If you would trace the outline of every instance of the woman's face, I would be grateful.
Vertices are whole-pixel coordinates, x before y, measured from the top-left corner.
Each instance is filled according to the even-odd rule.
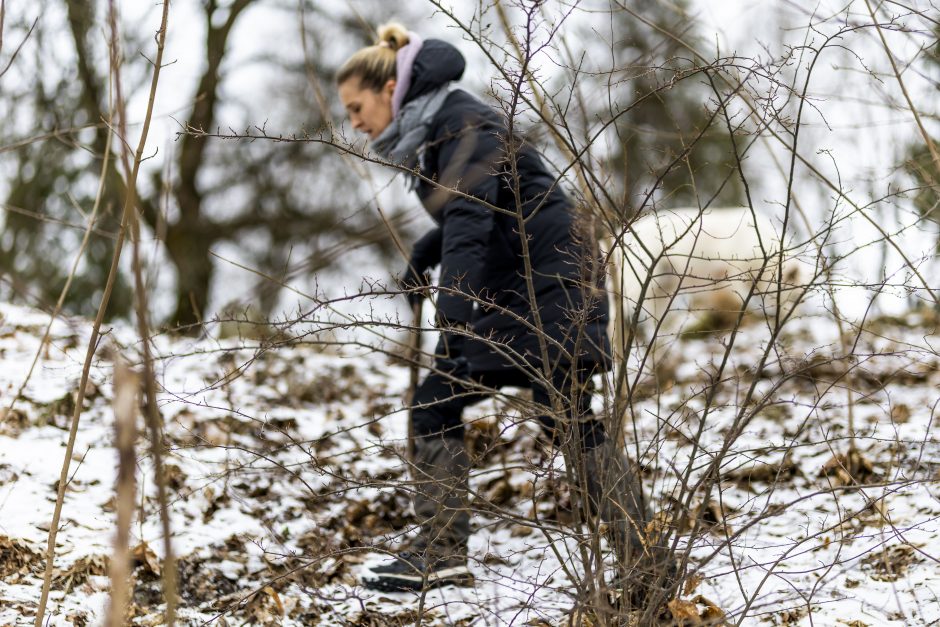
[[[340,98],[349,116],[353,129],[366,133],[372,139],[376,139],[392,120],[392,96],[396,83],[394,79],[389,80],[380,91],[374,91],[368,88],[362,89],[358,78],[352,78],[339,85],[338,90]]]

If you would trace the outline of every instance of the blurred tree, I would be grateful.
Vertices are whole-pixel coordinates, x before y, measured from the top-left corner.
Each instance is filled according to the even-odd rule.
[[[196,330],[205,315],[217,263],[211,252],[224,242],[234,244],[254,268],[283,280],[331,266],[342,250],[369,245],[382,256],[394,252],[385,226],[371,207],[358,175],[321,144],[258,142],[236,144],[182,134],[167,162],[153,161],[149,188],[140,190],[138,209],[150,231],[160,240],[177,277],[174,311],[166,323]],[[56,299],[82,231],[63,227],[62,222],[82,224],[75,207],[91,207],[107,138],[108,52],[96,37],[103,20],[103,3],[62,0],[74,55],[34,45],[36,71],[53,79],[36,81],[31,90],[21,94],[16,111],[30,122],[29,135],[39,138],[14,150],[7,205],[28,210],[20,213],[8,211],[0,252],[0,268],[20,284],[38,286],[46,303]],[[205,0],[199,4],[205,20],[205,37],[202,43],[203,66],[189,108],[181,121],[191,128],[212,131],[228,125],[236,112],[261,125],[266,117],[264,94],[279,100],[299,128],[317,129],[328,125],[332,112],[314,105],[310,82],[316,82],[318,91],[332,91],[332,75],[340,55],[285,60],[273,55],[251,61],[268,66],[267,83],[252,90],[251,100],[243,102],[225,92],[225,78],[237,68],[228,63],[234,30],[254,6],[265,4],[269,10],[279,10],[276,3],[257,0]],[[117,159],[110,159],[101,216],[80,274],[65,305],[68,310],[88,315],[98,305],[94,293],[104,285],[125,189]],[[308,18],[330,26],[330,32],[303,30],[311,38],[334,37],[337,28],[347,31],[346,44],[351,48],[365,43],[358,20],[334,20],[321,8],[306,2]],[[257,292],[254,305],[265,315],[277,304],[279,285],[252,276]],[[121,282],[111,304],[111,315],[127,315],[132,304],[126,282]],[[124,73],[132,77],[143,76],[147,61],[139,54],[126,54]],[[124,50],[144,50],[146,37],[125,32]],[[38,39],[52,34],[53,23],[37,29]],[[286,25],[299,18],[295,6]]]
[[[932,151],[925,141],[918,141],[908,147],[905,168],[914,179],[917,185],[917,190],[914,196],[914,204],[919,214],[925,219],[940,225],[940,165],[936,158],[936,151],[940,150],[940,139],[932,137],[934,151]],[[940,93],[940,40],[940,26],[935,25],[933,31],[933,42],[925,47],[921,64],[923,75],[932,76],[931,82],[935,89]],[[940,233],[938,233],[935,250],[936,255],[940,255]]]
[[[5,100],[2,116],[4,135],[32,139],[5,141],[7,185],[3,237],[0,241],[0,272],[12,279],[18,294],[30,290],[39,302],[29,301],[30,305],[54,303],[62,289],[85,226],[82,211],[92,207],[97,189],[95,182],[109,131],[102,123],[98,105],[102,94],[88,91],[87,86],[100,86],[100,80],[78,80],[78,74],[92,75],[93,67],[60,63],[59,50],[46,42],[51,35],[40,20],[27,42],[31,55],[20,54],[4,82]],[[121,205],[120,189],[114,185],[107,186],[80,273],[74,280],[64,307],[79,314],[93,315],[110,266]],[[109,313],[126,313],[131,305],[131,294],[126,280],[116,282]],[[73,35],[85,41],[91,26],[87,10],[80,10],[67,16]],[[21,16],[20,31],[25,31],[26,16]],[[84,3],[70,3],[77,9]]]
[[[695,66],[695,56],[687,46],[697,46],[701,43],[695,29],[696,23],[685,0],[656,3],[620,3],[612,18],[614,72],[606,116],[618,115],[615,127],[618,140],[609,164],[622,193],[620,205],[628,217],[637,211],[655,184],[659,187],[652,198],[665,207],[700,206],[713,200],[712,206],[739,205],[743,200],[741,181],[734,171],[735,161],[724,118],[712,115],[717,105],[714,94],[700,74],[681,79],[684,72]]]

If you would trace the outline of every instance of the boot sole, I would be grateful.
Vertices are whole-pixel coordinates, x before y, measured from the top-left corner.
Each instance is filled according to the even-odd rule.
[[[419,592],[423,590],[451,585],[456,586],[472,586],[474,582],[473,575],[464,567],[454,567],[430,574],[425,578],[417,575],[413,576],[407,575],[392,575],[368,572],[362,575],[361,580],[364,586],[371,589],[387,592]]]

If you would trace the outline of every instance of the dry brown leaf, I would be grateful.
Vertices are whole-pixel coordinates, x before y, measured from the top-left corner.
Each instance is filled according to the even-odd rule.
[[[581,627],[597,627],[596,618],[591,610],[578,609],[568,617],[568,619],[561,624],[568,625],[577,625]],[[532,624],[541,626],[549,623],[536,619],[538,622],[533,621]]]
[[[18,409],[14,409],[10,412],[5,408],[0,410],[0,433],[14,436],[18,434],[29,426],[29,419],[25,412]]]
[[[700,617],[705,621],[709,623],[716,623],[720,621],[724,621],[726,617],[724,611],[722,610],[713,602],[701,595],[698,595],[691,600],[698,605],[705,607],[700,613]]]
[[[687,596],[694,592],[704,579],[701,575],[696,573],[688,577],[685,582],[683,590],[683,594]]]
[[[510,532],[511,536],[515,538],[522,537],[527,537],[535,531],[531,525],[514,524],[511,528]]]
[[[66,620],[74,627],[85,627],[88,623],[88,615],[84,612],[73,612],[66,615]]]
[[[867,482],[877,477],[872,462],[866,458],[856,449],[852,448],[848,453],[836,455],[825,463],[818,473],[820,477],[825,476],[833,478],[836,483],[844,486]]]
[[[647,524],[645,530],[647,537],[662,537],[671,526],[673,522],[670,513],[666,510],[658,510],[653,516]]]
[[[891,408],[891,419],[894,424],[904,424],[909,421],[911,414],[910,408],[904,404],[900,403],[895,405]]]
[[[63,569],[55,569],[53,572],[53,580],[58,581],[65,580],[69,580],[71,585],[78,585],[86,581],[89,576],[100,576],[108,574],[109,570],[109,557],[104,555],[90,555],[78,559],[67,568]]]
[[[262,589],[268,596],[272,598],[277,608],[279,616],[284,616],[285,614],[284,606],[277,592],[270,586],[266,586]]]
[[[862,569],[869,572],[869,576],[876,581],[889,582],[896,581],[904,576],[911,564],[921,561],[920,557],[912,546],[905,544],[900,544],[873,551],[869,555],[862,559]]]
[[[161,564],[155,553],[146,542],[142,542],[133,549],[131,554],[136,566],[143,566],[153,574],[159,577],[161,570]]]
[[[0,580],[5,580],[11,576],[19,574],[27,575],[31,570],[37,573],[41,571],[42,552],[34,549],[25,541],[0,535]]]
[[[164,467],[164,477],[165,483],[172,491],[180,491],[185,485],[186,479],[186,475],[179,466],[172,464],[166,464]]]
[[[698,609],[695,603],[689,601],[678,599],[674,599],[667,602],[667,607],[671,614],[674,624],[682,626],[693,626],[702,624]]]
[[[350,502],[345,514],[346,520],[350,525],[356,525],[362,521],[370,512],[370,508],[368,502],[364,500]]]
[[[485,499],[495,506],[501,506],[508,503],[513,499],[515,492],[514,488],[504,476],[495,479],[487,484],[484,489]]]
[[[799,474],[799,469],[792,459],[792,455],[788,452],[778,463],[754,463],[723,474],[721,480],[735,483],[744,489],[752,483],[771,483],[791,479]]]

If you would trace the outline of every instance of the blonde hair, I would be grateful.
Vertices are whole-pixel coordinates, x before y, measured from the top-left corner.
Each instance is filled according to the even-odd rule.
[[[336,76],[336,83],[340,85],[353,78],[359,79],[361,89],[368,88],[374,91],[380,91],[389,80],[396,78],[396,51],[410,42],[407,30],[402,24],[392,22],[384,24],[378,28],[378,39],[376,44],[362,48],[353,54],[340,68]]]

